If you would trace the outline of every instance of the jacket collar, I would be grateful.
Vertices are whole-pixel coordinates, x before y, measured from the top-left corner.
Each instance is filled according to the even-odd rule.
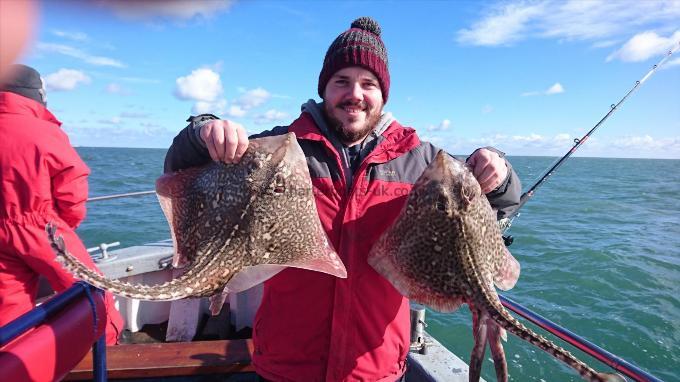
[[[377,161],[386,161],[397,157],[411,150],[419,145],[420,141],[414,129],[408,127],[404,127],[395,120],[390,113],[385,113],[378,124],[378,128],[371,134],[380,134],[372,139],[377,139],[377,143],[369,155]],[[323,118],[320,110],[321,105],[312,100],[310,100],[302,106],[302,113],[290,126],[289,131],[295,133],[299,139],[303,139],[321,141],[331,148],[338,152],[342,150],[342,145],[337,139],[334,134],[330,132]]]
[[[33,116],[40,119],[54,123],[60,126],[61,122],[44,106],[38,102],[14,93],[0,91],[0,113],[26,115]]]
[[[344,146],[340,141],[335,133],[332,132],[327,123],[323,111],[323,103],[317,103],[314,99],[309,99],[306,103],[301,106],[301,111],[310,114],[321,133],[331,142],[333,146],[339,148]],[[380,119],[376,126],[370,134],[360,143],[362,151],[365,147],[371,147],[375,146],[374,140],[378,140],[382,134],[395,120],[391,113],[387,112],[382,114]]]

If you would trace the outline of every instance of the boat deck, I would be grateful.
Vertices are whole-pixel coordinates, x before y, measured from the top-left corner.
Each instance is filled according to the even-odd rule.
[[[219,316],[202,315],[195,321],[195,335],[189,337],[192,342],[167,342],[168,318],[172,325],[172,314],[165,313],[165,322],[155,323],[143,318],[148,310],[155,312],[172,310],[161,308],[166,303],[150,302],[142,304],[138,301],[117,297],[128,326],[122,337],[123,344],[107,348],[107,367],[109,380],[142,381],[207,381],[254,382],[258,380],[251,362],[253,347],[250,337],[250,320],[257,305],[248,300],[246,305],[243,300],[253,296],[245,294],[232,300],[232,308],[227,302]],[[173,277],[169,264],[173,252],[172,241],[165,241],[111,251],[108,261],[99,262],[98,266],[108,277],[125,279],[131,282],[161,282]],[[449,351],[433,338],[427,336],[427,354],[409,353],[407,382],[462,382],[468,380],[468,364]],[[92,356],[90,352],[64,380],[92,380]]]

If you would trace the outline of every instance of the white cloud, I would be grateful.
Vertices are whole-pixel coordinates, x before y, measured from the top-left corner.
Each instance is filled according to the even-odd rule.
[[[478,147],[489,146],[497,147],[506,152],[513,155],[563,155],[572,145],[570,135],[562,133],[551,137],[533,133],[526,135],[493,134],[460,142],[458,146],[465,148],[464,152],[468,150],[473,150]]]
[[[546,141],[546,138],[538,134],[532,133],[531,135],[525,136],[516,135],[511,137],[512,140],[516,142],[528,142],[532,143],[537,142],[542,142]],[[500,136],[503,137],[505,136]]]
[[[245,116],[248,112],[241,107],[241,106],[236,105],[232,105],[226,113],[228,116],[237,118]]]
[[[450,129],[451,125],[451,121],[449,119],[445,119],[437,125],[432,125],[427,128],[428,131],[442,131]]]
[[[481,111],[485,114],[491,113],[493,111],[493,107],[492,106],[487,104],[487,105],[484,106]]]
[[[80,71],[71,69],[66,69],[62,68],[56,72],[48,75],[44,77],[46,86],[49,90],[64,91],[73,90],[80,84],[88,84],[92,81],[87,75]]]
[[[216,71],[207,67],[193,70],[188,76],[180,77],[176,80],[176,86],[174,94],[179,99],[196,101],[192,108],[192,112],[197,114],[206,113],[210,113],[218,115],[225,115],[232,118],[238,118],[246,116],[250,110],[262,105],[272,98],[272,94],[266,90],[260,87],[248,90],[238,89],[243,94],[235,100],[229,102],[220,96],[224,93],[220,76]],[[267,112],[256,117],[262,121],[268,119]],[[269,117],[273,116],[269,113]]]
[[[566,133],[562,133],[552,136],[546,136],[534,133],[523,135],[509,135],[500,133],[487,135],[477,138],[459,138],[445,139],[439,144],[444,148],[453,153],[459,154],[470,153],[476,148],[486,146],[492,146],[497,147],[510,155],[538,155],[562,157],[574,146],[573,137]],[[655,137],[648,135],[640,136],[594,137],[589,138],[587,143],[574,155],[579,156],[612,157],[624,158],[628,157],[645,158],[667,158],[680,159],[680,136],[662,137]]]
[[[531,5],[527,6],[519,4],[509,4],[502,7],[491,10],[490,14],[482,20],[477,22],[469,29],[463,29],[457,32],[457,42],[464,44],[490,46],[505,44],[521,39],[523,36],[527,27],[527,22],[543,13],[544,4]]]
[[[132,128],[126,128],[122,126],[113,124],[97,127],[88,126],[89,122],[82,124],[71,124],[65,122],[62,126],[69,136],[71,143],[75,146],[104,147],[140,147],[144,148],[153,147],[167,149],[170,145],[177,131],[172,131],[161,126],[148,123],[144,123],[140,124],[144,129]]]
[[[212,70],[205,68],[195,70],[189,75],[185,77],[179,77],[176,82],[175,96],[180,99],[201,101],[209,103],[214,102],[223,92],[221,80],[219,74]]]
[[[594,144],[589,140],[587,154],[596,156],[617,157],[656,158],[665,158],[680,159],[680,136],[670,137],[655,137],[649,135],[629,136],[614,137],[604,142],[597,142]]]
[[[547,89],[543,91],[532,91],[521,93],[521,96],[531,96],[546,95],[550,95],[559,94],[565,92],[565,91],[562,85],[558,82],[557,82]]]
[[[680,31],[676,31],[672,36],[667,37],[663,37],[652,31],[645,31],[634,36],[630,39],[619,49],[608,56],[607,61],[618,59],[628,62],[637,62],[644,61],[654,56],[666,54],[672,47],[680,41]]]
[[[112,58],[101,56],[95,56],[73,47],[61,44],[45,43],[40,42],[36,45],[39,52],[57,53],[79,59],[87,63],[98,66],[108,66],[122,68],[126,67],[126,65],[118,60]]]
[[[495,4],[487,8],[479,20],[473,22],[470,28],[462,29],[457,32],[457,41],[462,44],[489,46],[505,45],[526,39],[537,38],[553,38],[571,40],[595,40],[595,44],[609,44],[617,38],[627,38],[630,34],[653,28],[659,31],[677,27],[677,21],[680,17],[680,3],[676,0],[642,1],[572,0],[568,1],[558,0],[542,0],[510,4],[504,3]]]
[[[228,109],[226,100],[223,100],[218,103],[206,103],[199,106],[198,104],[194,107],[194,111],[201,110],[211,110],[203,112],[210,112],[216,114],[222,114],[232,118],[240,118],[246,116],[250,110],[262,105],[271,98],[271,94],[266,90],[262,88],[257,88],[249,90],[241,90],[244,94],[232,102]],[[267,118],[266,113],[256,116],[256,119],[263,123]],[[271,113],[269,115],[271,118]]]
[[[572,140],[572,139],[569,134],[563,133],[561,134],[557,134],[554,138],[554,140],[559,142],[562,141],[568,141]]]
[[[615,139],[612,143],[614,147],[628,150],[651,151],[673,149],[680,153],[680,137],[676,137],[656,139],[647,134],[643,136],[626,136]]]
[[[278,111],[274,109],[271,109],[263,113],[255,116],[254,121],[257,124],[271,124],[276,122],[286,120],[290,118],[289,114],[284,112]]]
[[[73,32],[58,30],[52,30],[52,34],[53,34],[59,37],[71,40],[80,42],[87,41],[89,38],[87,34],[80,32]]]
[[[192,112],[195,114],[203,114],[208,113],[218,115],[225,114],[226,112],[227,100],[223,99],[212,101],[197,101],[192,108]]]
[[[457,144],[460,140],[445,138],[441,136],[437,135],[429,135],[426,133],[424,134],[419,134],[420,139],[431,143],[437,146],[442,147],[446,147],[452,154],[459,153],[458,149],[459,145]]]
[[[172,0],[159,1],[155,0],[139,0],[133,1],[105,0],[99,3],[113,10],[116,15],[125,19],[142,19],[169,18],[186,20],[198,16],[209,18],[216,15],[221,11],[227,10],[232,6],[234,2],[230,0],[194,0],[190,1]]]
[[[234,104],[239,106],[245,110],[249,110],[256,107],[261,105],[271,98],[271,94],[266,90],[262,88],[258,87],[247,91],[238,100],[234,101]]]
[[[556,83],[544,92],[546,93],[544,94],[549,95],[563,93],[564,91],[564,89],[560,83]]]

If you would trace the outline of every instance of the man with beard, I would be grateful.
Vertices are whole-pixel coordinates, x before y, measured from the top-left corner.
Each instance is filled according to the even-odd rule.
[[[391,226],[404,204],[411,187],[439,151],[432,143],[420,141],[414,129],[402,126],[383,108],[388,98],[390,81],[387,53],[380,36],[380,28],[374,20],[362,16],[332,42],[326,54],[319,77],[318,90],[322,103],[310,100],[302,106],[302,114],[290,126],[279,126],[251,138],[294,132],[306,156],[320,219],[329,238],[347,268],[348,278],[341,279],[322,273],[290,267],[265,282],[263,299],[255,318],[253,337],[254,344],[253,365],[262,379],[274,381],[393,381],[403,379],[409,347],[409,302],[369,266],[366,257],[374,242]],[[166,156],[165,172],[203,164],[211,160],[237,163],[248,146],[248,138],[242,125],[205,114],[190,118],[190,124],[175,139]],[[500,219],[506,216],[518,205],[521,187],[519,180],[501,152],[489,148],[475,150],[467,160]]]

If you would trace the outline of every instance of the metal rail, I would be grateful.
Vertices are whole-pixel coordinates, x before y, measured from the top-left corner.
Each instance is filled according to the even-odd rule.
[[[637,366],[592,343],[572,332],[522,306],[509,298],[499,295],[502,305],[536,325],[574,346],[583,352],[597,359],[613,369],[638,382],[662,382],[660,379],[643,370]]]
[[[87,199],[88,202],[106,200],[119,198],[135,196],[139,196],[151,194],[155,194],[157,192],[155,191],[142,191],[138,192],[134,192],[121,194],[106,195],[104,196],[92,197]]]
[[[69,288],[0,328],[0,347],[2,347],[32,328],[43,323],[47,319],[57,314],[76,300],[84,296],[88,298],[92,291],[98,291],[96,288],[80,280]],[[102,334],[92,346],[93,356],[93,363],[94,381],[103,382],[107,381],[106,364],[106,351],[105,334]]]

